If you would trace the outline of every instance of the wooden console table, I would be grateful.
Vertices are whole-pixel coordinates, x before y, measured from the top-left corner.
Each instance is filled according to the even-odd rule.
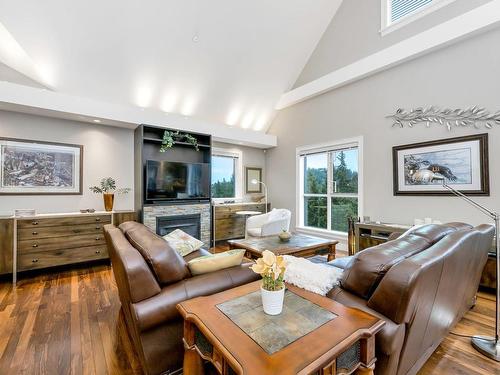
[[[13,283],[17,282],[17,272],[80,263],[109,258],[103,232],[103,225],[110,223],[119,224],[125,221],[135,221],[137,217],[135,211],[114,211],[112,212],[40,214],[29,217],[5,217],[0,219],[0,274],[7,274],[12,273]]]
[[[367,248],[381,244],[388,241],[389,237],[394,233],[402,233],[412,227],[408,225],[404,225],[384,223],[376,223],[354,223],[355,231],[355,252],[358,252]]]
[[[219,241],[245,237],[245,223],[246,217],[236,214],[240,211],[257,211],[265,213],[265,203],[260,203],[245,202],[243,203],[237,203],[217,204],[213,205],[213,214],[215,241]],[[270,204],[268,204],[268,212],[270,209]]]
[[[280,375],[311,374],[327,375],[340,374],[372,374],[375,367],[375,334],[381,330],[385,322],[363,311],[345,306],[325,297],[288,285],[287,292],[291,294],[293,299],[289,305],[285,294],[285,312],[270,319],[262,310],[259,291],[261,281],[252,283],[210,296],[192,299],[178,304],[177,308],[184,319],[184,341],[185,352],[183,374],[188,375],[197,375],[204,374],[203,359],[211,362],[218,373],[223,375],[238,374]],[[308,309],[315,310],[315,319],[321,320],[321,324],[315,328],[307,327],[311,322],[307,313]],[[271,327],[276,319],[292,323],[278,325],[288,333],[282,334]],[[250,316],[245,317],[245,307]],[[240,304],[242,297],[246,301]],[[243,319],[235,318],[235,314]]]

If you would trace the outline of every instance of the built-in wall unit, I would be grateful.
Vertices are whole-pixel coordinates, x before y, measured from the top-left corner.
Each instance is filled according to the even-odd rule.
[[[185,132],[167,128],[147,125],[141,125],[136,128],[134,140],[135,168],[135,207],[142,222],[149,228],[160,235],[166,235],[174,230],[179,229],[203,241],[206,247],[210,247],[211,233],[211,152],[212,144],[210,135],[191,132]]]

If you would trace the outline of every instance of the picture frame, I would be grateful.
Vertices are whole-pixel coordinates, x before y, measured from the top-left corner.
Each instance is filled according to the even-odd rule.
[[[262,168],[256,167],[246,167],[245,170],[245,174],[246,192],[247,194],[262,193],[262,184],[252,184],[251,182],[254,178],[258,181],[262,181]]]
[[[0,137],[0,195],[83,195],[83,145]]]
[[[422,195],[445,196],[454,195],[443,186],[443,182],[467,195],[490,196],[488,146],[488,133],[480,134],[397,146],[393,146],[393,195],[398,196],[418,196]]]

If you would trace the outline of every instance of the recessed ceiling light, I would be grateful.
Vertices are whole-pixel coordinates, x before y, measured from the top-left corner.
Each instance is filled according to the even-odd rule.
[[[194,96],[190,96],[185,98],[181,107],[181,114],[185,116],[192,116],[195,110],[196,104],[196,100]]]
[[[165,94],[160,104],[160,109],[165,112],[173,112],[175,108],[178,101],[178,97],[175,91],[168,92],[170,93]]]
[[[254,119],[254,117],[253,113],[249,113],[244,117],[242,122],[241,125],[242,128],[246,129],[250,128]]]
[[[140,107],[144,108],[150,106],[153,96],[153,90],[152,86],[147,84],[148,83],[143,83],[142,85],[137,88],[136,94],[135,103]]]
[[[229,114],[226,120],[227,125],[233,126],[234,124],[235,126],[239,119],[241,114],[239,109],[233,109]]]
[[[93,122],[97,123],[101,123],[101,120],[97,119],[93,119]]]
[[[263,130],[267,122],[267,117],[266,115],[262,115],[257,121],[254,126],[254,130],[258,131]]]
[[[195,34],[192,39],[192,40],[194,43],[198,43],[199,41],[199,36],[196,34]]]

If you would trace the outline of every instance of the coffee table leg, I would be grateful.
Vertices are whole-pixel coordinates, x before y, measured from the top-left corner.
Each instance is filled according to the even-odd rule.
[[[334,260],[336,257],[336,244],[334,244],[329,246],[329,251],[328,256],[327,258],[328,262]]]
[[[183,370],[183,375],[204,375],[203,363],[202,359],[194,347],[189,349],[185,349],[184,357]]]

